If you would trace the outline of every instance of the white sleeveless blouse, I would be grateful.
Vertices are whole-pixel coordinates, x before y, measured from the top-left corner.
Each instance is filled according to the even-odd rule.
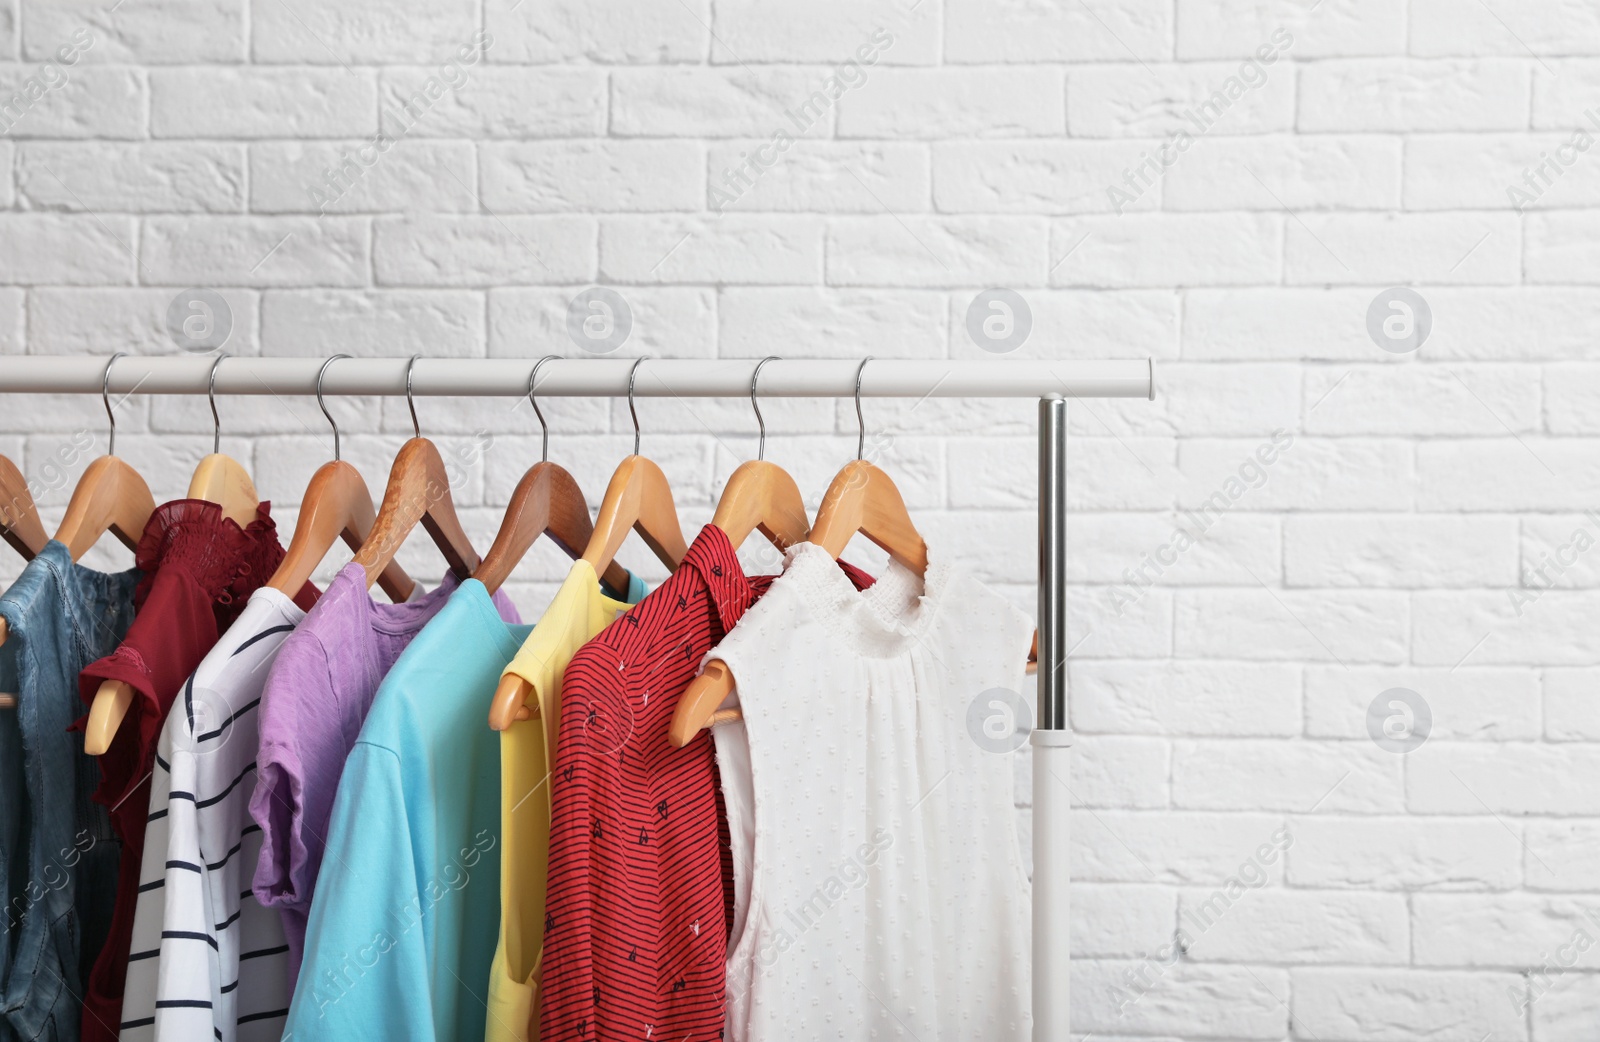
[[[924,1042],[1026,1042],[1031,1033],[1029,887],[1018,844],[1011,758],[982,748],[968,730],[969,705],[981,697],[987,707],[996,688],[1022,692],[1032,623],[962,568],[931,559],[925,581],[894,562],[872,588],[860,593],[823,549],[804,542],[790,549],[784,573],[707,658],[722,658],[732,670],[745,720],[714,729],[734,851],[736,904],[728,967],[728,1033],[735,1042],[890,1039]]]

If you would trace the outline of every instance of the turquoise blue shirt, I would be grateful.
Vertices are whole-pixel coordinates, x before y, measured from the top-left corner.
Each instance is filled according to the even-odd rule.
[[[487,1012],[480,992],[489,972],[499,930],[500,735],[486,725],[486,713],[502,671],[533,627],[505,624],[482,583],[468,579],[419,633],[383,680],[340,778],[318,888],[308,923],[305,952],[283,1039],[481,1040]]]

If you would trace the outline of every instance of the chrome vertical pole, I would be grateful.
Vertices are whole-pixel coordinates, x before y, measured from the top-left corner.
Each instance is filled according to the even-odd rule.
[[[1065,494],[1066,402],[1060,395],[1050,395],[1039,402],[1039,464],[1037,706],[1036,725],[1031,737],[1033,761],[1033,960],[1032,969],[1034,1042],[1069,1042],[1070,1029],[1070,821],[1071,734],[1067,710],[1066,657],[1066,498]]]

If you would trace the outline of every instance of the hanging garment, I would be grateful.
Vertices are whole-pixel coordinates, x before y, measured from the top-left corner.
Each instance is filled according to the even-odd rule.
[[[483,995],[499,925],[500,736],[485,725],[485,712],[499,677],[533,627],[507,624],[481,582],[468,579],[411,643],[382,683],[339,781],[327,838],[328,871],[320,879],[306,934],[305,958],[284,1037],[305,1040],[381,1039],[385,1042],[475,1042],[484,1036],[486,1013]]]
[[[786,570],[762,600],[710,654],[733,670],[748,743],[748,760],[730,754],[723,766],[751,773],[725,785],[731,834],[751,844],[735,862],[749,867],[748,903],[728,961],[728,1037],[739,1042],[809,1039],[915,1038],[925,1042],[1026,1041],[1031,1035],[1029,885],[1021,860],[1013,808],[1012,760],[982,749],[968,732],[968,706],[995,689],[1021,692],[1033,623],[967,571],[931,555],[925,582],[895,562],[866,594],[851,587],[822,548],[804,542],[789,549]]]
[[[0,929],[0,1038],[69,1042],[79,1039],[83,983],[109,931],[117,879],[118,850],[105,809],[91,800],[100,770],[68,728],[80,711],[77,674],[90,661],[113,651],[133,620],[133,595],[141,573],[136,569],[106,575],[74,563],[64,545],[52,539],[0,598],[0,615],[9,625],[9,637],[0,650],[0,688],[18,695],[15,711],[0,712],[0,892],[8,903]]]
[[[378,602],[369,593],[363,568],[354,562],[341,570],[305,619],[286,640],[268,674],[261,705],[257,784],[248,806],[253,820],[262,828],[262,844],[252,872],[256,899],[281,913],[289,946],[288,979],[291,994],[296,987],[308,918],[324,854],[329,822],[341,773],[383,679],[412,640],[445,605],[460,583],[448,572],[437,588],[398,605]],[[497,592],[494,604],[505,621],[519,621],[510,600]]]
[[[559,720],[562,674],[576,651],[647,593],[644,582],[631,575],[625,602],[606,595],[592,566],[580,559],[574,562],[563,584],[525,642],[501,675],[517,675],[531,685],[540,715],[500,733],[501,769],[501,917],[499,938],[489,978],[485,1042],[522,1042],[538,1038],[536,1017],[550,815],[547,724]]]
[[[176,500],[156,508],[135,551],[136,562],[145,575],[135,592],[136,618],[116,651],[84,668],[78,680],[84,704],[89,706],[103,680],[122,680],[134,688],[134,699],[106,754],[99,758],[102,778],[94,798],[109,808],[113,827],[122,843],[115,911],[109,936],[99,954],[84,993],[83,1038],[88,1042],[109,1042],[117,1037],[143,853],[144,832],[157,736],[178,690],[284,555],[266,502],[259,504],[256,518],[243,528],[224,515],[219,505],[201,500]],[[317,591],[308,584],[294,600],[306,608],[314,602]]]
[[[745,576],[726,534],[710,524],[701,530],[675,574],[575,655],[564,676],[556,753],[551,782],[552,814],[539,1017],[541,1042],[628,1039],[715,1040],[723,1027],[727,927],[732,888],[726,830],[710,736],[703,733],[682,749],[671,748],[667,736],[675,706],[704,654],[733,626],[773,578]],[[870,585],[872,578],[845,565],[845,584]]]
[[[268,669],[284,640],[306,614],[281,592],[264,586],[253,593],[246,607],[185,684],[161,732],[155,762],[136,915],[123,1005],[121,1042],[176,1042],[212,1038],[227,1042],[274,1042],[280,1037],[289,1002],[287,951],[281,916],[257,903],[248,883],[260,845],[260,831],[248,815],[248,802],[255,785],[259,702]]]

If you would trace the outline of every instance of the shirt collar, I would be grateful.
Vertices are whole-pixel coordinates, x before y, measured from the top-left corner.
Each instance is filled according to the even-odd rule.
[[[751,583],[744,573],[729,538],[720,528],[707,523],[699,532],[680,565],[680,569],[691,569],[700,576],[710,595],[725,633],[731,630],[756,597]]]

